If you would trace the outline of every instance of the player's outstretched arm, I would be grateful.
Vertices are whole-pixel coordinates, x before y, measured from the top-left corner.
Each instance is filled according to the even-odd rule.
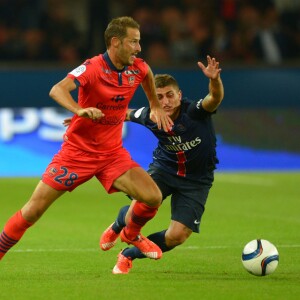
[[[162,109],[160,105],[156,94],[155,87],[154,76],[149,66],[149,70],[147,75],[142,83],[142,86],[146,95],[148,99],[151,112],[150,113],[150,118],[153,122],[157,123],[157,125],[159,129],[164,128],[162,129],[166,132],[170,131],[173,125],[173,122],[169,116],[167,116],[163,109]]]
[[[221,72],[221,68],[219,68],[219,63],[215,58],[211,58],[208,54],[207,59],[207,66],[205,66],[202,62],[198,62],[198,66],[200,67],[203,72],[205,76],[209,78],[209,92],[207,96],[203,99],[202,104],[203,108],[208,111],[211,112],[215,111],[222,101],[224,97],[224,89],[220,74]]]
[[[63,107],[75,114],[76,114],[81,117],[90,118],[95,120],[101,118],[104,114],[98,109],[94,107],[82,108],[79,105],[73,98],[70,93],[72,91],[76,89],[76,85],[72,79],[67,77],[61,81],[54,85],[50,91],[49,96],[59,104]]]

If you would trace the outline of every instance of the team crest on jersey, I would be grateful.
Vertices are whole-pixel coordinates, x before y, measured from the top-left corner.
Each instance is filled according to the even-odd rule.
[[[129,76],[128,78],[128,82],[130,86],[134,85],[135,80],[135,76]]]
[[[186,129],[184,125],[182,124],[177,124],[176,126],[176,130],[177,132],[181,132],[181,133],[185,131]]]
[[[86,67],[85,65],[81,65],[79,66],[69,73],[75,76],[76,77],[80,76],[82,74],[86,71]]]

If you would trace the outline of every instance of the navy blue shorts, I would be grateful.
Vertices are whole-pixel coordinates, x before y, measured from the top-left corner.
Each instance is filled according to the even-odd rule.
[[[214,180],[214,174],[212,171],[205,179],[200,182],[196,181],[192,181],[185,178],[170,174],[162,170],[152,166],[150,166],[148,172],[161,190],[164,200],[169,196],[171,196],[171,219],[181,223],[188,227],[194,232],[199,233],[200,231],[200,222],[205,209],[205,206],[210,189]]]

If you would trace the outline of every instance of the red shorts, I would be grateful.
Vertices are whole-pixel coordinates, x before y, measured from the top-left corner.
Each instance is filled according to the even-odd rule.
[[[136,167],[140,167],[140,165],[134,161],[132,159],[129,153],[125,148],[121,148],[115,151],[105,154],[90,153],[81,150],[67,143],[63,143],[61,150],[55,155],[42,176],[42,181],[57,190],[73,191],[78,186],[92,178],[94,176],[99,180],[108,193],[111,193],[119,191],[112,187],[114,181],[124,173],[130,169]]]

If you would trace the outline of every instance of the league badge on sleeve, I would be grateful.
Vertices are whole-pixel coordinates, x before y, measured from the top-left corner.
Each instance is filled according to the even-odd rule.
[[[80,76],[82,74],[86,71],[86,67],[85,65],[81,65],[79,66],[69,73],[75,76],[76,77]]]

